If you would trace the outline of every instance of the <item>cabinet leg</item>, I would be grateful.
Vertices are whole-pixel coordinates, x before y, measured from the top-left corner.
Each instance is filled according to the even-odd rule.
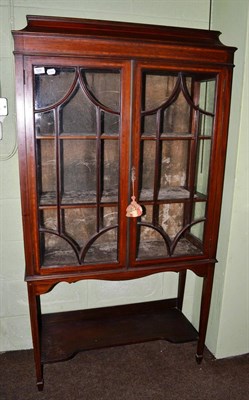
[[[196,360],[198,364],[200,364],[203,358],[203,354],[205,342],[207,327],[210,307],[212,290],[214,273],[214,265],[210,265],[208,269],[207,275],[204,277],[203,282],[202,294],[201,305],[200,315],[199,328],[199,338],[197,346]]]
[[[37,380],[37,385],[38,391],[43,391],[44,383],[43,378],[42,381],[38,382]]]
[[[43,366],[41,362],[41,342],[40,335],[41,315],[40,296],[35,294],[35,287],[32,283],[28,283],[29,306],[30,312],[31,329],[32,335],[33,344],[34,352],[34,358],[36,371],[37,387],[39,391],[42,391],[44,383],[43,378]]]
[[[180,272],[179,273],[178,289],[178,293],[177,298],[178,299],[177,304],[179,310],[182,310],[184,295],[185,288],[186,276],[187,271],[185,270]]]

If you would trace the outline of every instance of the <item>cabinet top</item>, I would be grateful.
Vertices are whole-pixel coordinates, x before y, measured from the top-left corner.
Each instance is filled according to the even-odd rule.
[[[15,52],[38,53],[28,45],[30,37],[34,37],[39,38],[39,41],[45,40],[49,38],[55,38],[59,41],[62,37],[69,40],[73,37],[86,41],[92,39],[111,42],[129,42],[131,47],[133,42],[151,45],[156,42],[162,46],[184,48],[205,48],[210,50],[226,52],[229,55],[226,61],[231,62],[236,48],[223,45],[219,40],[220,32],[211,30],[171,27],[159,25],[155,25],[125,22],[120,22],[100,20],[72,18],[31,15],[27,15],[27,26],[21,30],[16,30],[12,32],[15,42]],[[26,37],[24,42],[21,37]]]
[[[221,32],[201,29],[171,27],[159,25],[144,24],[127,22],[119,22],[103,20],[57,17],[31,15],[27,15],[27,26],[23,29],[19,31],[14,31],[14,34],[33,33],[39,33],[79,35],[103,38],[137,39],[163,41],[177,43],[208,44],[214,46],[223,46],[219,39]]]

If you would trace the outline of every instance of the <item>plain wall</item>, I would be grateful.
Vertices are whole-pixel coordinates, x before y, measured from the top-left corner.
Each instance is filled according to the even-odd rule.
[[[219,358],[241,354],[249,352],[249,210],[249,122],[248,118],[249,108],[249,85],[248,81],[249,73],[249,0],[220,0],[213,2],[212,28],[222,30],[222,40],[238,48],[235,54],[235,63],[230,121],[229,136],[221,222],[217,257],[219,261],[216,271],[213,295],[213,303],[207,339],[207,345],[215,354]]]

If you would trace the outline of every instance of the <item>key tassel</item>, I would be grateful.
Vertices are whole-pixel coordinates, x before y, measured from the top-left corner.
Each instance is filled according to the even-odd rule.
[[[134,183],[136,178],[135,175],[135,169],[133,166],[132,171],[132,179],[131,177],[132,183],[132,198],[131,196],[132,201],[131,202],[126,209],[126,216],[129,217],[134,218],[138,217],[142,215],[143,211],[142,207],[136,202],[136,198],[134,194]]]

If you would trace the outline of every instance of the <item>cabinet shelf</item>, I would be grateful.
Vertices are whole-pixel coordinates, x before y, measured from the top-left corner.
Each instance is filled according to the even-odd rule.
[[[96,206],[96,191],[71,191],[63,194],[60,204],[61,208],[88,206]],[[190,199],[190,191],[182,187],[169,187],[160,190],[158,195],[157,202],[159,203],[176,202],[180,202],[185,201]],[[56,192],[45,192],[40,195],[40,208],[47,208],[56,207],[57,203],[57,199]],[[100,202],[100,206],[111,205],[117,205],[118,201],[118,195],[117,190],[111,190],[107,191],[103,191]],[[153,203],[153,189],[142,189],[139,197],[139,201],[148,204]],[[206,201],[208,197],[198,192],[194,193],[194,201]]]
[[[158,196],[157,200],[172,200],[172,201],[176,200],[185,199],[189,199],[190,195],[189,191],[183,187],[175,186],[177,187],[170,187],[164,188],[159,190]],[[142,189],[140,193],[140,201],[148,201],[153,200],[153,190],[151,189]]]
[[[160,189],[158,195],[157,200],[163,202],[180,202],[183,200],[189,200],[190,198],[190,191],[187,189],[183,187],[177,186],[168,187],[166,188]],[[140,193],[139,200],[145,202],[152,202],[153,200],[153,190],[151,189],[142,189]],[[207,198],[208,197],[198,192],[197,191],[194,195],[194,200],[197,201],[206,201]]]
[[[179,239],[172,255],[168,254],[165,242],[162,240],[141,241],[138,248],[137,261],[146,260],[160,259],[164,258],[167,259],[171,257],[180,257],[185,255],[194,256],[203,254],[202,248],[197,242],[192,240],[191,236],[187,238],[184,237]],[[116,262],[118,257],[117,254],[117,243],[113,241],[103,242],[99,243],[94,243],[88,250],[84,264],[91,264],[111,262]],[[52,266],[69,265],[76,266],[80,264],[77,261],[77,257],[73,249],[69,250],[70,249],[51,249],[44,253],[44,258],[42,267],[44,268]]]
[[[167,254],[165,242],[156,240],[151,240],[149,241],[145,241],[139,246],[138,253],[138,260],[144,260],[160,258],[167,258],[171,256]],[[171,257],[178,257],[186,255],[191,256],[199,255],[203,254],[201,247],[199,247],[188,238],[181,238],[177,243],[175,248]]]
[[[175,132],[177,133],[164,133],[160,134],[160,140],[166,140],[164,139],[173,140],[189,140],[194,139],[194,134],[186,132],[187,133],[179,133]],[[143,140],[153,140],[157,139],[157,137],[156,133],[152,132],[154,133],[142,133],[141,138]]]
[[[117,262],[117,242],[112,241],[104,242],[103,241],[100,243],[95,243],[91,245],[87,252],[85,260],[85,264],[108,263],[112,262],[113,263]],[[80,265],[77,260],[77,257],[73,249],[67,249],[51,249],[45,252],[42,267],[44,268],[54,266],[68,265],[75,266]]]
[[[86,133],[79,134],[75,134],[71,133],[73,134],[59,134],[58,136],[59,140],[89,140],[89,139],[93,140],[98,138],[97,134],[84,134]],[[39,140],[54,140],[57,138],[55,134],[51,135],[51,133],[44,133],[42,134],[36,135],[36,139]],[[109,140],[107,139],[114,140],[119,140],[119,135],[115,134],[111,134],[102,133],[99,137],[102,140]]]
[[[88,204],[96,205],[96,191],[71,191],[63,193],[62,197],[60,202],[62,207],[68,205],[90,205]],[[100,199],[101,204],[117,204],[118,200],[118,195],[117,190],[102,191],[101,201]],[[40,206],[48,206],[57,204],[57,196],[55,191],[53,192],[45,192],[40,195]]]
[[[73,357],[80,351],[106,347],[110,346],[130,344],[160,339],[164,339],[174,343],[194,341],[198,339],[198,333],[177,307],[177,299],[170,299],[168,300],[122,306],[108,307],[91,310],[78,311],[50,314],[44,314],[42,317],[42,338],[41,342],[42,346],[42,364],[66,360]]]

